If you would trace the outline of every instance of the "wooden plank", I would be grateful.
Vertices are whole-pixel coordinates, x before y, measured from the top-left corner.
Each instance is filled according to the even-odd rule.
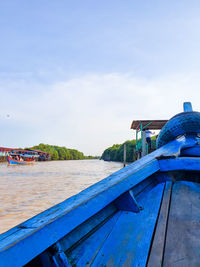
[[[119,212],[116,214],[100,228],[95,231],[92,235],[85,240],[84,240],[73,249],[66,252],[67,258],[68,256],[69,261],[72,266],[80,267],[85,266],[90,266],[96,255],[109,235],[117,221],[121,213],[122,212]]]
[[[175,267],[190,266],[194,267],[196,266],[200,266],[200,200],[200,184],[195,183],[191,182],[176,182],[173,187],[172,194],[167,233],[165,250],[164,257],[164,262],[163,266],[171,266]]]
[[[169,171],[181,170],[190,171],[200,171],[200,158],[192,157],[179,157],[181,158],[171,159],[167,159],[159,160],[160,171],[166,172]]]
[[[169,210],[170,200],[171,196],[172,182],[166,182],[166,184],[164,194],[160,211],[154,236],[150,253],[147,266],[150,267],[158,267],[162,266],[163,255],[164,251],[165,242],[166,234],[167,222]]]
[[[140,204],[144,207],[144,210],[139,213],[137,213],[122,211],[120,216],[112,231],[108,237],[91,265],[92,266],[141,266],[139,267],[145,266],[147,259],[153,233],[154,228],[159,210],[160,205],[164,188],[164,184],[159,184],[148,192],[144,193],[138,200]]]
[[[74,246],[75,243],[79,242],[88,235],[90,235],[91,230],[92,231],[104,223],[105,223],[105,221],[110,219],[117,211],[117,210],[116,206],[112,203],[103,209],[98,213],[93,216],[86,221],[77,228],[76,228],[71,232],[59,241],[60,244],[64,251],[68,250],[70,247]]]
[[[157,181],[154,177],[154,173],[153,175],[144,180],[140,183],[135,186],[131,189],[135,197],[137,197],[137,195],[141,194],[146,188],[152,184],[154,184],[154,186],[158,183],[155,181]]]

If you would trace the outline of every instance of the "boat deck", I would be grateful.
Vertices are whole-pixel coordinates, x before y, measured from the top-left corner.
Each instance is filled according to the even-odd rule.
[[[167,186],[165,192],[154,237],[148,262],[148,266],[160,266],[159,263],[163,263],[163,266],[200,266],[200,226],[200,184],[192,182],[182,182],[176,182],[173,186]]]
[[[108,219],[94,229],[86,236],[76,244],[65,251],[70,264],[74,266],[150,266],[154,267],[159,266],[199,266],[200,260],[200,201],[200,184],[192,182],[178,181],[173,184],[169,181],[167,182],[148,186],[144,192],[137,194],[137,201],[142,208],[141,212],[137,213],[129,211],[118,211]]]

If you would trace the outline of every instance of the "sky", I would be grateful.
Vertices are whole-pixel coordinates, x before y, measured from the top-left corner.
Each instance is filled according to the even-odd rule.
[[[130,130],[131,120],[146,119],[168,119],[177,113],[182,112],[183,101],[191,101],[195,110],[200,110],[200,2],[179,0],[160,1],[152,0],[145,1],[128,0],[124,1],[120,0],[36,0],[32,1],[22,0],[0,0],[0,146],[9,147],[24,147],[36,145],[42,143],[62,146],[77,149],[87,155],[100,155],[108,147],[134,138],[134,131]]]

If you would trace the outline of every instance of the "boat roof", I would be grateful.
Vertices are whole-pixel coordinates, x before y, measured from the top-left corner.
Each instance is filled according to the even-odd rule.
[[[143,127],[147,125],[148,125],[148,129],[156,130],[160,130],[167,122],[169,120],[134,120],[131,125],[131,129],[135,129],[134,130],[141,128],[140,127],[142,123]]]
[[[51,153],[44,152],[39,150],[29,149],[24,149],[10,148],[0,147],[0,152],[20,152],[29,153],[33,153],[35,152],[49,155]]]
[[[49,155],[52,153],[48,153],[40,150],[34,149],[27,149],[27,151],[29,151],[30,153],[30,151],[44,154]]]
[[[0,147],[0,151],[2,152],[6,152],[14,150],[14,148],[10,148]]]

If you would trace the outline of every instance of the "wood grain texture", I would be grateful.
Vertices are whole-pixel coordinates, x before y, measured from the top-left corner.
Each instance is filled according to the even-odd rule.
[[[100,228],[98,229],[86,239],[81,241],[76,247],[71,250],[67,251],[66,254],[68,258],[71,265],[74,266],[79,267],[86,266],[90,266],[99,251],[112,230],[118,219],[121,213],[122,212],[119,212],[116,214]]]
[[[165,242],[167,226],[167,222],[169,210],[170,201],[172,185],[172,182],[166,182],[165,190],[164,193],[161,207],[159,215],[152,245],[148,262],[147,266],[150,267],[159,267],[162,265]]]
[[[76,245],[77,242],[80,242],[88,236],[91,235],[91,232],[100,227],[108,220],[117,212],[117,209],[114,204],[110,203],[112,204],[109,205],[103,209],[98,213],[93,216],[86,221],[77,228],[76,228],[71,232],[59,241],[64,251],[66,251],[71,247],[75,245]]]
[[[192,266],[193,267],[200,266],[200,184],[195,183],[191,182],[184,182],[176,182],[173,187],[172,194],[168,225],[164,258],[164,262],[163,266],[170,267],[188,267]]]
[[[104,244],[100,250],[91,266],[141,266],[139,267],[145,266],[147,259],[152,237],[155,224],[159,210],[160,205],[164,187],[164,184],[159,184],[148,192],[147,192],[137,201],[145,208],[141,212],[136,214],[131,212],[122,211],[120,216],[112,231],[106,240]]]

